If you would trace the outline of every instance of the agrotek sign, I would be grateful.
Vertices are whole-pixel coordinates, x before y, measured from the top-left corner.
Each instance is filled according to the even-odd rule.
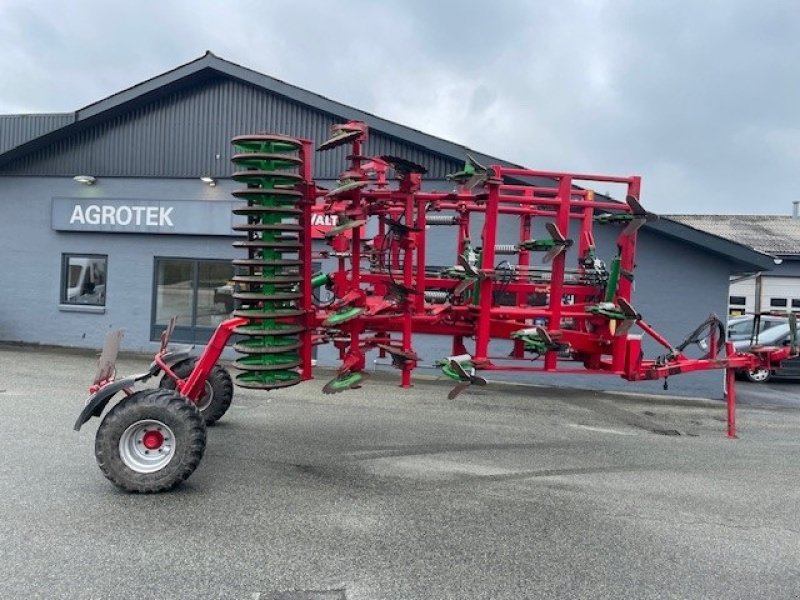
[[[52,200],[51,226],[56,231],[103,232],[233,236],[238,234],[232,230],[233,224],[243,219],[232,214],[234,206],[242,205],[240,201],[148,200],[139,199],[77,198],[65,198],[57,197]]]
[[[233,215],[232,210],[244,204],[239,200],[162,200],[53,197],[52,203],[51,228],[57,231],[200,235],[238,236],[243,234],[232,230],[233,225],[246,222],[246,217]],[[313,238],[323,238],[327,232],[338,224],[338,216],[315,211],[311,216],[311,230]]]

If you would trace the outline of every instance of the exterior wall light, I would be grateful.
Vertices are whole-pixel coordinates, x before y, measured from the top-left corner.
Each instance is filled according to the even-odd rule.
[[[72,178],[74,181],[84,185],[91,185],[95,184],[96,180],[95,176],[87,175],[78,175]]]
[[[201,181],[207,184],[211,187],[215,187],[216,183],[215,179],[209,176],[204,176],[200,178]]]

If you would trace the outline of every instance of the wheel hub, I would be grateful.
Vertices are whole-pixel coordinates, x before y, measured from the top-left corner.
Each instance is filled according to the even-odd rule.
[[[175,437],[173,431],[163,422],[153,419],[136,421],[127,428],[120,438],[119,443],[119,449],[120,457],[125,466],[137,473],[145,474],[152,473],[164,468],[172,459],[175,453]]]
[[[206,381],[203,395],[199,399],[196,403],[198,408],[201,412],[207,409],[212,403],[214,399],[214,391],[212,386],[210,382]]]
[[[147,450],[155,450],[159,448],[163,445],[164,441],[164,436],[160,431],[156,430],[148,430],[143,436],[141,442]]]

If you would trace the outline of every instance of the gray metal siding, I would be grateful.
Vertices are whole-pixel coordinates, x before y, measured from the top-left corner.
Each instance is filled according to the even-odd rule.
[[[773,270],[765,274],[766,276],[787,277],[800,277],[800,260],[790,259],[783,259],[782,264],[775,266]]]
[[[99,192],[106,197],[156,199],[184,198],[202,200],[230,197],[228,189],[209,188],[198,181],[163,181],[120,179],[99,182],[97,187],[80,186],[69,179],[51,178],[0,178],[0,199],[3,203],[3,218],[0,222],[0,250],[4,291],[0,296],[0,340],[59,345],[73,347],[99,348],[109,329],[125,329],[124,349],[134,351],[153,351],[158,345],[149,341],[154,256],[218,259],[232,259],[240,254],[231,246],[232,238],[222,237],[56,232],[50,228],[51,200],[53,196],[91,197]],[[59,311],[59,297],[62,253],[101,254],[108,256],[107,302],[104,314]]]
[[[13,115],[0,115],[0,153],[4,152],[68,124],[74,120],[74,114],[70,113],[57,114]]]
[[[123,114],[99,123],[20,159],[0,169],[0,174],[17,175],[70,176],[81,173],[102,177],[197,177],[207,174],[219,178],[230,176],[232,150],[229,139],[237,135],[261,132],[274,132],[312,139],[318,144],[327,139],[330,127],[343,119],[310,108],[265,90],[229,78],[219,77],[200,87],[173,93]],[[428,167],[431,178],[440,179],[461,167],[459,163],[403,141],[373,132],[365,148],[365,153],[398,155]],[[341,148],[315,155],[315,178],[334,179],[344,168],[345,148]]]

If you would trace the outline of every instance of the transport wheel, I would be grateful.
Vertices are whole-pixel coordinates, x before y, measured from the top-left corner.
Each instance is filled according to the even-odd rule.
[[[745,376],[747,380],[756,383],[762,383],[766,382],[770,379],[771,375],[770,370],[765,368],[761,367],[753,370],[745,371]]]
[[[188,478],[199,464],[204,452],[206,443],[206,427],[197,407],[173,389],[141,390],[124,399],[110,410],[99,426],[95,441],[95,455],[99,466],[104,475],[116,485],[126,491],[144,493],[155,493],[169,490]]]
[[[197,404],[199,410],[205,421],[206,425],[212,425],[222,417],[230,407],[233,396],[233,386],[232,379],[228,371],[220,365],[215,365],[210,373],[205,385],[205,391]],[[193,372],[197,358],[190,358],[175,364],[172,369],[179,379],[186,379]],[[159,386],[162,389],[176,390],[176,383],[166,373],[161,379]]]

